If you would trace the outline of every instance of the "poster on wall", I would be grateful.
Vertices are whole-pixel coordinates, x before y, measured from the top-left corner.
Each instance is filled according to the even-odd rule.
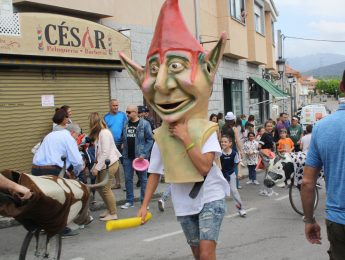
[[[55,105],[54,99],[54,95],[42,95],[41,97],[41,101],[42,107],[54,107]]]

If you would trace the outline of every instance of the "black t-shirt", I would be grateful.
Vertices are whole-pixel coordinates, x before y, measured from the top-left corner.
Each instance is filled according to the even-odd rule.
[[[272,134],[266,133],[264,133],[259,141],[263,143],[261,148],[264,149],[271,149],[273,152],[274,148],[274,143]]]
[[[127,136],[128,155],[129,160],[130,159],[134,159],[135,157],[135,140],[137,127],[139,123],[139,119],[137,122],[134,122],[128,121]]]
[[[231,154],[227,155],[223,153],[222,154],[220,158],[222,168],[222,172],[225,179],[229,182],[230,182],[230,175],[234,173],[235,169],[235,160],[236,152],[233,148]]]

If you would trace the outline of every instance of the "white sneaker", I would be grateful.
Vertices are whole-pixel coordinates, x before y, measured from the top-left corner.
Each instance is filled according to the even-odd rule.
[[[253,184],[257,185],[261,184],[256,180],[255,181],[254,179]]]
[[[268,195],[269,197],[274,195],[277,196],[280,194],[276,192],[272,190],[272,191],[267,193],[267,197]]]
[[[268,194],[267,190],[260,190],[259,193],[259,195],[264,196],[268,196]]]
[[[159,199],[158,202],[158,207],[161,212],[164,212],[165,208],[165,202],[161,199]]]
[[[245,183],[248,184],[252,184],[253,183],[252,180],[249,180]]]
[[[245,210],[243,209],[239,210],[238,212],[241,217],[245,217],[247,214]]]
[[[126,202],[125,204],[121,206],[121,209],[127,209],[131,207],[134,207],[134,205],[129,203],[130,202]]]

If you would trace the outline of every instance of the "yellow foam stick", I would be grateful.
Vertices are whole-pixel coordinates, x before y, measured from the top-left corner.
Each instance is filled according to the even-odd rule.
[[[133,228],[141,225],[141,218],[139,217],[131,217],[133,218],[128,218],[124,219],[107,221],[106,226],[106,230],[109,231],[114,231],[124,229]],[[145,219],[145,223],[146,222],[152,218],[152,214],[149,212],[148,211]]]

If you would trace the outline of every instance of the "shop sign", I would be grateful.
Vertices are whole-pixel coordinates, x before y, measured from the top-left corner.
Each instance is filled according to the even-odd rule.
[[[0,35],[0,53],[5,54],[48,56],[78,58],[113,60],[119,60],[118,52],[122,51],[131,57],[130,46],[130,40],[122,34],[108,27],[90,21],[67,16],[42,13],[19,13],[19,19],[20,35]]]

